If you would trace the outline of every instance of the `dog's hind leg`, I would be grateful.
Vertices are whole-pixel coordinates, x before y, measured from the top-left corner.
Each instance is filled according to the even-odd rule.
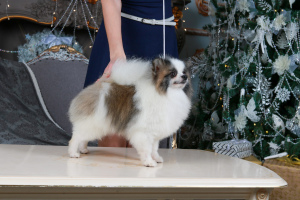
[[[130,142],[137,151],[143,164],[144,165],[148,167],[153,167],[157,166],[157,162],[154,160],[153,160],[151,155],[152,151],[152,144],[153,140],[149,138],[145,135],[140,133],[136,133],[138,134],[135,134],[131,137]]]
[[[89,152],[87,148],[88,141],[81,141],[79,144],[79,149],[80,153],[87,154]]]
[[[73,135],[70,141],[69,142],[69,149],[68,147],[69,156],[72,158],[78,158],[80,157],[79,146],[81,141],[79,136],[77,135],[79,134],[74,131],[73,130]]]
[[[152,153],[152,157],[156,162],[161,163],[163,162],[163,158],[158,154],[159,142],[159,140],[157,140],[153,142]]]

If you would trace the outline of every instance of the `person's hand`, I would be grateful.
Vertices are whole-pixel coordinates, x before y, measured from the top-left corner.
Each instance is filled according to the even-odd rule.
[[[125,53],[122,54],[118,56],[115,56],[113,59],[112,57],[109,63],[105,69],[103,74],[99,80],[101,81],[108,80],[111,74],[112,68],[115,62],[118,60],[126,59]]]

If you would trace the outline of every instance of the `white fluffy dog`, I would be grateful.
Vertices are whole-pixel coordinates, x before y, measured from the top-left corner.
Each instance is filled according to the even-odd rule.
[[[100,139],[109,134],[113,134],[117,133],[125,137],[137,151],[144,166],[156,166],[158,163],[163,162],[163,158],[158,154],[159,141],[170,136],[178,130],[188,116],[191,106],[191,88],[189,75],[189,71],[183,62],[174,58],[158,58],[152,61],[134,60],[118,61],[114,64],[109,82],[105,82],[99,81],[88,87],[78,94],[71,103],[69,111],[70,120],[73,125],[73,133],[72,138],[69,143],[69,155],[76,158],[80,157],[80,153],[88,153],[87,146],[88,141]]]

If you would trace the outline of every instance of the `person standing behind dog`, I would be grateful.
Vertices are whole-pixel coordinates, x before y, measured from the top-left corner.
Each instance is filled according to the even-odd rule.
[[[104,21],[101,25],[97,35],[95,41],[91,54],[84,87],[86,87],[98,80],[101,75],[102,75],[101,79],[109,78],[111,72],[111,68],[114,62],[119,59],[124,59],[133,57],[147,59],[153,59],[163,53],[163,24],[161,20],[163,19],[163,0],[101,0],[103,12],[103,17]],[[167,55],[177,58],[178,56],[176,33],[174,25],[171,21],[172,13],[171,0],[165,0],[165,17],[166,21],[165,32],[165,51]],[[117,135],[113,135],[104,138],[99,142],[99,146],[112,147],[124,147],[128,146],[127,140]]]

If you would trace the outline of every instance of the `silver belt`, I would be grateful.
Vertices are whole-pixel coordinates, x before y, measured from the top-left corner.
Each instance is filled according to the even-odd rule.
[[[140,22],[147,24],[156,25],[163,25],[163,20],[148,19],[142,18],[135,16],[124,13],[121,12],[121,16],[126,18]],[[165,25],[168,26],[175,26],[176,24],[176,22],[173,22],[174,18],[174,16],[171,17],[166,19],[165,20]]]

